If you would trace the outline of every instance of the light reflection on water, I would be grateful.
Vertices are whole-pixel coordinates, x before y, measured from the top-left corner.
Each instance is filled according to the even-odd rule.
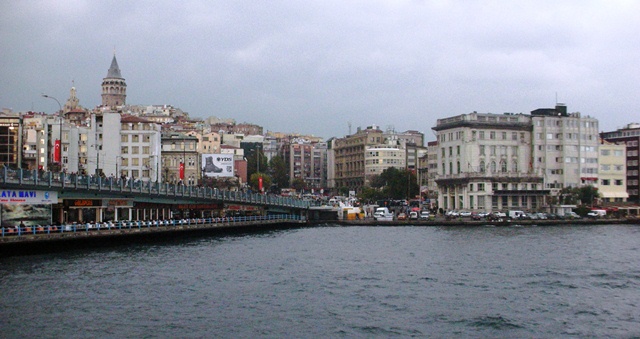
[[[448,337],[452,335],[478,337],[515,337],[602,336],[627,337],[640,335],[640,294],[636,293],[640,285],[640,228],[633,226],[602,226],[554,227],[321,227],[228,236],[188,238],[173,242],[0,259],[0,312],[3,316],[3,334],[9,337],[289,337]]]

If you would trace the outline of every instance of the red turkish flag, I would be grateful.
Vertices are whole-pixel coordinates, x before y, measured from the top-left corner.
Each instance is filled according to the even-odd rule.
[[[184,180],[185,172],[185,167],[183,162],[180,162],[179,169],[179,176],[181,180]]]
[[[61,162],[61,141],[56,139],[54,147],[54,162]]]
[[[259,189],[262,193],[263,189],[263,178],[261,177],[259,177],[258,181],[259,187]]]

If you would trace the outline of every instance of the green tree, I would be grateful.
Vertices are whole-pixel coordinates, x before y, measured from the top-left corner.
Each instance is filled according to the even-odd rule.
[[[263,188],[265,191],[269,189],[271,185],[272,181],[271,176],[267,175],[269,174],[263,173],[258,172],[251,175],[249,182],[251,188],[256,191],[259,191],[259,178],[262,177],[262,184]]]
[[[272,178],[273,185],[274,183],[277,188],[285,188],[289,187],[289,177],[287,168],[285,163],[283,159],[278,155],[272,158],[269,164],[269,172]]]
[[[589,185],[587,186],[583,186],[577,189],[577,197],[581,202],[584,205],[591,205],[595,203],[598,198],[600,198],[600,195],[597,188],[593,186]]]
[[[404,169],[399,169],[394,167],[390,167],[382,172],[379,179],[382,182],[377,182],[376,184],[384,183],[382,191],[384,196],[393,199],[403,199],[405,198],[410,199],[419,194],[419,187],[417,183],[417,177],[412,171]]]
[[[250,176],[257,172],[268,173],[269,164],[266,157],[260,148],[255,148],[246,156],[247,160],[247,174]]]
[[[295,178],[292,183],[291,188],[293,188],[299,193],[306,189],[307,187],[307,185],[305,181],[301,178]]]

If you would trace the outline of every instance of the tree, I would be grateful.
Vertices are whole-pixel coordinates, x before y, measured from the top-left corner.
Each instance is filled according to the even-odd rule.
[[[384,185],[382,191],[385,197],[393,199],[401,199],[405,198],[409,199],[419,194],[419,187],[417,183],[417,177],[412,171],[404,169],[400,169],[392,167],[383,171],[378,179],[373,183],[378,185],[384,182]]]
[[[268,190],[271,185],[272,180],[270,176],[267,174],[258,172],[251,175],[249,182],[251,188],[257,191],[259,190],[259,178],[262,177],[262,184],[263,190]]]
[[[257,172],[268,173],[269,164],[266,157],[260,148],[255,147],[247,156],[247,174],[250,176]]]
[[[301,178],[295,178],[292,183],[291,188],[293,188],[298,192],[300,192],[307,188],[307,185],[305,181]]]
[[[600,195],[597,188],[593,186],[589,185],[587,186],[583,186],[577,189],[577,197],[581,202],[584,205],[593,205],[596,201],[596,200],[600,198]]]
[[[271,176],[273,184],[278,188],[284,188],[289,187],[289,177],[285,162],[281,157],[277,155],[272,158],[269,164],[269,172]]]

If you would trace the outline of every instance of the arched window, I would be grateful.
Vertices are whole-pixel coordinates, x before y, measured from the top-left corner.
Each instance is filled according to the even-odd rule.
[[[511,167],[512,172],[518,172],[518,167],[517,162],[514,158],[514,160],[512,160],[512,169]]]
[[[507,162],[505,160],[501,160],[500,163],[501,168],[501,172],[505,173],[506,171],[507,173]]]
[[[493,161],[491,163],[491,173],[495,173],[497,172],[496,163],[497,162]]]
[[[486,167],[484,160],[482,161],[480,161],[480,167],[479,169],[481,173],[485,173],[485,165]]]
[[[457,173],[460,174],[461,172],[461,168],[459,160],[457,163]]]

